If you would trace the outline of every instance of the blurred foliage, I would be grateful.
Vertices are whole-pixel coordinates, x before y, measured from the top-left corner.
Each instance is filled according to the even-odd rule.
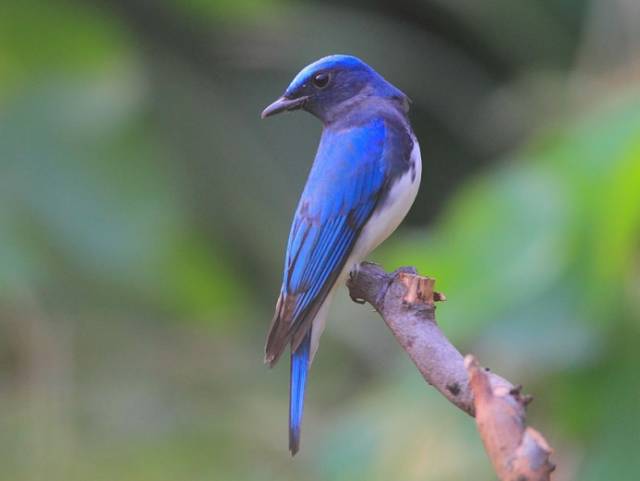
[[[309,168],[320,126],[301,113],[261,124],[258,115],[302,65],[331,52],[361,55],[413,98],[412,117],[425,160],[422,190],[404,227],[372,256],[390,269],[409,264],[434,277],[449,300],[438,309],[439,321],[456,343],[536,396],[529,415],[556,449],[557,480],[638,480],[639,381],[640,283],[640,4],[621,0],[447,1],[350,2],[114,0],[77,1],[5,0],[0,5],[0,462],[0,479],[243,480],[495,479],[471,421],[428,388],[376,316],[340,295],[311,376],[301,454],[291,461],[286,450],[287,368],[268,370],[261,364],[263,339],[279,283],[283,250],[291,214]]]

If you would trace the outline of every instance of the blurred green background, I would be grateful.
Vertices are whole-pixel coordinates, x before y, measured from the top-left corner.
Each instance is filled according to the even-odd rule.
[[[350,303],[344,290],[338,298],[311,375],[301,453],[292,461],[286,445],[288,361],[269,371],[262,363],[263,342],[275,302],[289,222],[318,142],[320,123],[301,112],[261,123],[259,111],[282,92],[298,69],[326,53],[350,53],[360,56],[413,98],[412,120],[423,150],[423,186],[407,222],[371,257],[389,269],[410,264],[435,277],[449,300],[438,309],[440,324],[457,346],[535,395],[528,417],[555,448],[556,481],[640,480],[640,149],[640,2],[629,0],[438,0],[412,1],[162,0],[1,0],[0,5],[0,480],[490,480],[495,479],[472,422],[426,385],[379,318],[370,309]]]

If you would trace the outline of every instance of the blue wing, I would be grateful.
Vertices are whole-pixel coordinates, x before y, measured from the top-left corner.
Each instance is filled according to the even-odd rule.
[[[385,141],[387,126],[381,118],[356,127],[334,131],[328,128],[323,133],[318,152],[295,214],[288,242],[281,292],[267,340],[265,361],[271,365],[276,362],[290,340],[294,352],[304,338],[317,311],[342,270],[360,231],[371,215],[385,189],[386,180]]]

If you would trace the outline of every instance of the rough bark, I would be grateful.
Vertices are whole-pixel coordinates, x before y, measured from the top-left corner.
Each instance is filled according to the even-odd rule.
[[[434,387],[453,404],[475,418],[479,433],[489,457],[500,480],[505,481],[548,481],[555,466],[549,460],[552,451],[542,434],[526,425],[526,406],[531,398],[521,395],[521,388],[480,366],[473,356],[464,357],[451,343],[440,329],[435,318],[435,302],[445,300],[444,295],[433,291],[434,280],[428,277],[419,276],[414,268],[401,268],[390,274],[377,265],[363,262],[351,275],[347,284],[352,300],[371,304],[382,317],[402,347],[410,357],[426,381]]]

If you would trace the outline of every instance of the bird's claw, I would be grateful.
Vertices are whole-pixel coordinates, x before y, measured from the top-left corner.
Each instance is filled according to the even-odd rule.
[[[350,297],[353,302],[359,304],[365,304],[367,300],[353,296],[350,293],[349,295]]]

